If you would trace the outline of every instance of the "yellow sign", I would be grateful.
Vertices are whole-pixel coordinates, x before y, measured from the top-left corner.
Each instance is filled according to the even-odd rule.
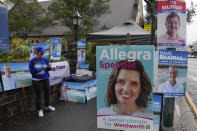
[[[144,25],[144,30],[151,30],[151,25],[150,24],[148,25]]]

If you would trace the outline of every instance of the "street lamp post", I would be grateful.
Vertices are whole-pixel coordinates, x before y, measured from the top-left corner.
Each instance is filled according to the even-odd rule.
[[[78,11],[77,11],[72,15],[71,19],[72,18],[73,27],[74,33],[74,44],[72,44],[71,51],[72,51],[72,55],[71,56],[73,57],[72,62],[73,60],[73,64],[70,66],[72,67],[71,71],[73,74],[76,70],[77,58],[77,48],[78,34],[78,27],[80,24],[82,18]]]
[[[74,27],[74,32],[75,30],[74,37],[75,42],[77,42],[78,38],[78,24],[79,26],[82,18],[78,11],[77,11],[73,14],[72,19],[72,20]]]

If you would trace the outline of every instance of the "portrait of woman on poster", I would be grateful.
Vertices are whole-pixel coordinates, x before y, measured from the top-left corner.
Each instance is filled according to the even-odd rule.
[[[180,36],[179,33],[180,28],[181,24],[179,15],[175,12],[171,12],[166,18],[165,23],[166,29],[166,33],[158,37],[157,43],[184,43],[185,41],[185,39]]]
[[[107,84],[106,103],[107,107],[105,108],[99,108],[98,111],[97,115],[116,115],[121,114],[139,116],[147,117],[151,117],[152,119],[152,111],[147,108],[148,104],[148,103],[151,99],[152,86],[151,83],[150,79],[147,74],[142,63],[138,60],[133,61],[125,60],[124,60],[119,62],[119,64],[123,63],[127,64],[131,64],[135,63],[137,65],[133,68],[129,68],[127,67],[123,68],[119,67],[113,69],[109,77],[108,86]]]

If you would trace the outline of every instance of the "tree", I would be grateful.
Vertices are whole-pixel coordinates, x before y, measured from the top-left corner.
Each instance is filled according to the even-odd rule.
[[[9,10],[8,15],[9,30],[12,35],[16,37],[18,37],[25,38],[32,33],[40,33],[42,29],[51,25],[51,23],[50,16],[49,18],[47,14],[46,16],[46,12],[37,1],[38,0],[14,0],[14,6]]]
[[[109,1],[111,0],[59,0],[54,2],[48,7],[48,11],[50,15],[51,14],[54,20],[58,24],[68,27],[71,30],[65,33],[73,35],[73,28],[71,16],[72,16],[74,12],[78,10],[81,15],[83,18],[81,25],[79,27],[79,36],[85,36],[87,33],[92,31],[93,27],[94,26],[98,23],[96,19],[98,17],[102,14],[105,13],[109,12]]]
[[[155,36],[156,26],[157,28],[156,20],[157,22],[156,17],[156,12],[157,2],[154,0],[144,0],[147,4],[146,8],[147,12],[147,14],[145,18],[146,18],[146,23],[149,24],[151,23],[152,24],[151,33],[151,44],[155,45],[156,46]]]
[[[191,7],[187,9],[187,20],[188,24],[193,22],[192,17],[196,15],[196,13],[193,2],[191,2]]]
[[[6,8],[9,9],[13,6],[13,2],[12,4],[11,0],[1,0],[3,1],[0,0],[0,7]]]

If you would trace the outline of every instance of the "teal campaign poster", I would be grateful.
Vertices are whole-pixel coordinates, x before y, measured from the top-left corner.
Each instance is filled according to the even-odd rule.
[[[50,59],[53,60],[60,60],[61,58],[61,52],[62,44],[62,40],[57,38],[51,38],[51,42],[50,55]]]
[[[156,88],[156,92],[165,94],[164,95],[164,97],[182,97],[184,96],[186,91],[187,73],[188,54],[188,52],[184,51],[166,50],[159,50],[158,61],[158,79]]]
[[[32,45],[31,43],[30,50],[30,60],[36,56],[36,48],[39,47],[43,47],[45,51],[45,52],[43,56],[44,58],[49,59],[49,54],[50,44],[48,43],[33,43]]]
[[[77,54],[77,62],[78,64],[83,63],[85,63],[86,59],[86,41],[78,40],[77,43],[77,49],[78,47]]]
[[[152,97],[152,93],[154,82],[153,78],[154,70],[154,46],[148,45],[140,46],[136,46],[97,46],[96,51],[96,59],[97,91],[97,127],[100,128],[135,131],[138,130],[145,130],[152,131],[153,127],[153,122]]]
[[[2,79],[4,91],[15,89],[23,87],[27,87],[32,85],[32,76],[29,71],[28,67],[29,63],[0,63],[0,68],[2,76]]]

